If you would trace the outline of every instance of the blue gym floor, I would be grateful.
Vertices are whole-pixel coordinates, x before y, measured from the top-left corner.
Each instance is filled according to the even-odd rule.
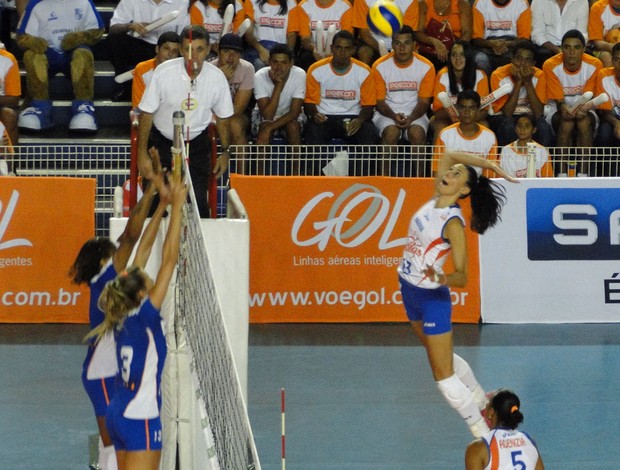
[[[280,389],[286,388],[287,468],[295,470],[366,469],[463,469],[463,452],[471,437],[460,417],[443,401],[432,380],[423,349],[417,343],[407,324],[316,325],[253,325],[250,330],[249,371],[249,411],[263,470],[281,469],[281,442]],[[586,325],[455,325],[456,351],[468,361],[485,388],[510,387],[521,397],[525,421],[522,427],[536,438],[547,469],[576,470],[620,469],[620,413],[617,400],[620,387],[620,324]],[[88,466],[88,435],[97,432],[94,419],[79,376],[85,348],[79,341],[86,331],[84,325],[0,325],[0,470],[86,470]]]

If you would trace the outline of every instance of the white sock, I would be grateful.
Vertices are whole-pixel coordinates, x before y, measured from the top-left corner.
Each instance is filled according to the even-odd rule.
[[[463,384],[470,390],[477,405],[479,410],[485,410],[488,400],[485,391],[478,382],[469,364],[462,358],[456,354],[453,354],[453,364],[455,373]]]
[[[106,447],[100,448],[99,454],[99,458],[98,463],[101,469],[102,470],[117,470],[117,464],[115,450],[113,446],[108,446]]]
[[[471,392],[460,380],[456,374],[437,382],[437,386],[451,407],[456,410],[465,421],[469,427],[474,436],[478,437],[489,430],[481,415]]]

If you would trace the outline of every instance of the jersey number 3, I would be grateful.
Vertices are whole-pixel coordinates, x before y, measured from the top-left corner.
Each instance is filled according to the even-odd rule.
[[[128,383],[130,378],[130,372],[131,364],[133,357],[133,346],[122,346],[120,350],[120,355],[122,367],[121,368],[121,373],[122,379],[124,383]]]

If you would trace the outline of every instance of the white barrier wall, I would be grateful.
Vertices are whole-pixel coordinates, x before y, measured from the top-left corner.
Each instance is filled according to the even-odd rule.
[[[202,219],[202,225],[217,292],[224,317],[226,327],[244,399],[247,407],[247,375],[248,353],[249,317],[249,220],[215,219]]]
[[[484,323],[565,323],[620,322],[620,180],[616,178],[558,178],[553,179],[523,179],[520,184],[503,183],[507,190],[508,201],[502,214],[502,223],[480,238],[481,315]]]

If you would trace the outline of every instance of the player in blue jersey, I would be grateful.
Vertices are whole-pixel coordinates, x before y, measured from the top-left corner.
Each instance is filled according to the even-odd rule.
[[[91,330],[100,325],[104,319],[104,313],[98,308],[97,303],[104,286],[126,268],[129,259],[139,238],[156,191],[154,184],[153,188],[147,189],[143,197],[131,213],[124,231],[115,244],[109,238],[99,237],[88,240],[81,248],[69,272],[73,282],[77,284],[88,284],[90,292],[89,319]],[[102,470],[114,470],[116,466],[114,449],[105,425],[105,417],[108,405],[114,394],[117,372],[116,350],[113,335],[109,334],[96,343],[92,340],[89,341],[87,355],[83,364],[82,381],[93,406],[103,447],[99,450],[99,465]],[[155,162],[159,161],[157,155],[152,155]],[[160,174],[159,165],[155,173]]]
[[[516,429],[524,419],[519,398],[515,393],[509,390],[502,389],[495,392],[491,398],[487,407],[487,417],[491,424],[492,430],[468,446],[465,455],[466,470],[544,470],[544,465],[536,444],[528,434]]]
[[[486,168],[511,181],[516,181],[494,162],[468,153],[450,152],[444,154],[439,161],[433,198],[418,210],[411,220],[402,261],[398,269],[403,303],[415,333],[425,347],[434,378],[439,389],[448,402],[464,419],[475,437],[479,437],[489,430],[480,411],[485,409],[487,398],[467,362],[453,352],[453,340],[451,324],[451,300],[449,287],[464,287],[467,283],[467,250],[465,234],[465,221],[457,201],[469,197],[472,208],[471,229],[481,234],[498,221],[502,206],[505,200],[501,186],[476,172],[475,167]],[[445,274],[442,268],[449,254],[453,260],[454,272]]]
[[[167,234],[163,246],[161,267],[154,283],[140,266],[133,266],[108,283],[101,294],[99,305],[106,314],[102,324],[91,332],[90,336],[99,341],[112,331],[115,335],[117,360],[120,371],[121,379],[115,395],[108,408],[106,419],[106,424],[115,449],[119,469],[158,469],[162,445],[162,430],[160,417],[161,397],[161,378],[166,352],[166,346],[160,311],[177,262],[182,221],[182,211],[187,195],[187,187],[173,178],[170,183],[170,194],[171,207]],[[142,245],[141,241],[136,257],[138,258]]]

